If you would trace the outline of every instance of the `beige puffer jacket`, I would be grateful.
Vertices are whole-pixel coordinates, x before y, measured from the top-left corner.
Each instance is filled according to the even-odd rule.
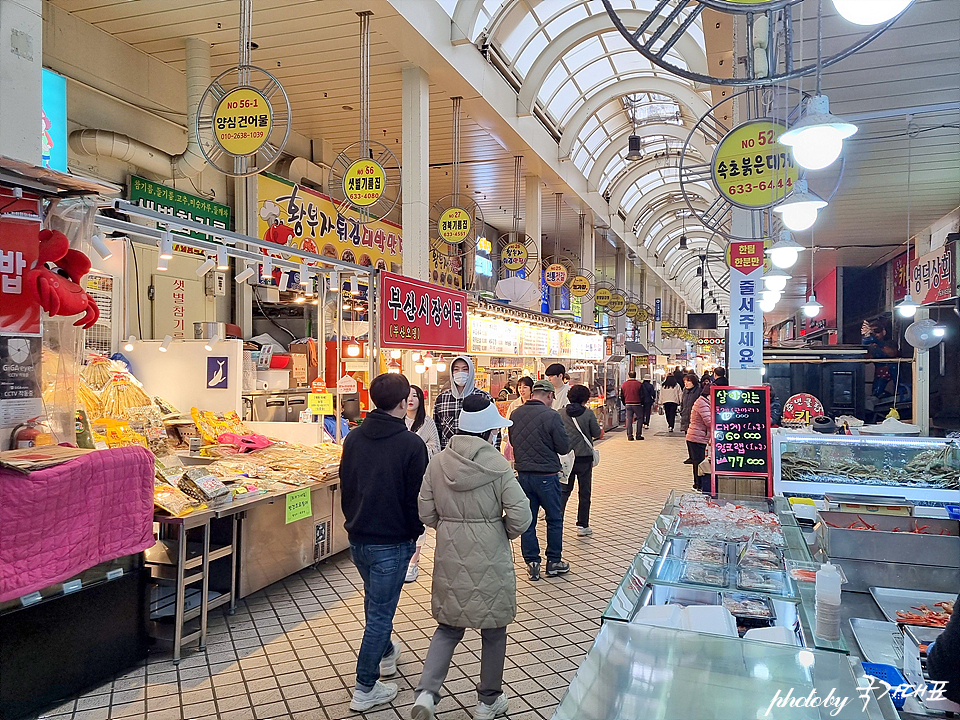
[[[456,627],[475,628],[505,627],[515,619],[517,606],[516,593],[516,578],[510,540],[519,536],[532,522],[529,503],[506,459],[489,443],[477,437],[457,435],[430,461],[419,495],[419,515],[425,524],[437,530],[432,592],[432,612],[438,622]]]

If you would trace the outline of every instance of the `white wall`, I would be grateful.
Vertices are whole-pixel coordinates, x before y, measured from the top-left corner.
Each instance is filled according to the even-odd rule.
[[[233,410],[241,413],[242,375],[242,341],[231,340],[218,343],[211,352],[205,350],[203,340],[174,341],[165,353],[159,351],[160,341],[137,342],[133,351],[124,353],[130,362],[131,370],[150,396],[159,396],[171,403],[181,412],[188,413],[191,407],[219,412]],[[227,357],[228,387],[224,389],[207,389],[206,384],[207,356]]]

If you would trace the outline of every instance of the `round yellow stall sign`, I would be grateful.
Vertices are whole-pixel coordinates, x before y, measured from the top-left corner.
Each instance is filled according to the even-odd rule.
[[[640,309],[638,305],[632,302],[628,302],[625,307],[625,315],[630,319],[636,318],[639,313]]]
[[[343,181],[343,189],[344,195],[353,205],[361,207],[368,207],[380,200],[386,190],[386,179],[383,167],[371,159],[359,159],[352,163],[344,174]]]
[[[649,314],[646,309],[641,307],[638,311],[636,318],[637,322],[644,323],[649,320]]]
[[[607,307],[612,312],[619,312],[623,310],[626,304],[626,299],[621,293],[613,293],[610,297]]]
[[[587,295],[590,290],[590,284],[589,279],[581,275],[577,275],[570,280],[570,292],[575,297],[581,298]]]
[[[565,266],[559,263],[552,263],[546,269],[544,275],[544,280],[548,286],[556,288],[565,284],[567,278],[568,272]]]
[[[441,215],[438,222],[438,233],[441,239],[450,244],[457,244],[463,241],[469,235],[472,224],[470,215],[466,210],[456,207],[452,207],[444,211]]]
[[[528,253],[526,245],[521,242],[513,242],[504,246],[501,251],[501,263],[507,270],[514,271],[520,270],[526,265],[528,258]]]
[[[595,294],[594,299],[595,306],[606,307],[609,303],[611,299],[611,291],[606,288],[598,288]]]
[[[722,139],[715,152],[712,164],[712,177],[715,185],[721,194],[734,205],[748,209],[758,209],[770,207],[784,198],[791,192],[798,177],[798,167],[793,158],[791,149],[775,141],[787,129],[783,126],[770,120],[759,119],[746,122],[734,128]]]
[[[214,136],[218,145],[228,154],[234,156],[246,156],[254,154],[268,141],[273,125],[272,108],[266,97],[253,87],[239,87],[230,91],[220,100],[213,114],[213,124]]]

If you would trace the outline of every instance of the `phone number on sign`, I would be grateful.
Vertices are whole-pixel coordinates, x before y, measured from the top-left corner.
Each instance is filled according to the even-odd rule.
[[[748,183],[728,186],[728,194],[733,195],[750,193],[756,190],[762,191],[771,190],[784,187],[784,180],[780,179],[779,181],[775,182],[771,180],[770,182],[762,181],[758,184]],[[788,178],[785,185],[792,188],[792,181]]]
[[[347,193],[349,199],[354,201],[362,199],[377,199],[381,197],[383,193],[370,192],[366,193]]]
[[[257,131],[255,132],[222,133],[217,134],[220,140],[256,139],[264,138],[264,132]]]

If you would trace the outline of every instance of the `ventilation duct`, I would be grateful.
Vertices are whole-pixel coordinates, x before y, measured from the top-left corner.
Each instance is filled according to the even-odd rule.
[[[208,165],[201,152],[195,130],[200,102],[204,92],[210,83],[210,45],[198,38],[185,38],[186,62],[185,68],[187,105],[187,146],[183,153],[175,156],[121,133],[106,130],[88,129],[73,131],[68,138],[72,150],[79,155],[112,158],[129,163],[146,172],[163,179],[196,177]]]

